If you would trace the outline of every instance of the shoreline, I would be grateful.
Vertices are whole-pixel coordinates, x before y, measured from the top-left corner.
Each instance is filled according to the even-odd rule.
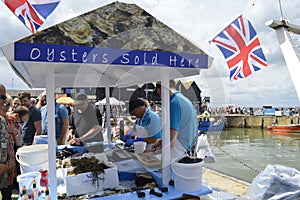
[[[208,168],[204,167],[203,174],[203,178],[206,179],[209,185],[215,187],[219,188],[225,191],[238,196],[246,194],[251,184],[245,181],[237,179],[238,178],[232,177],[227,175]]]

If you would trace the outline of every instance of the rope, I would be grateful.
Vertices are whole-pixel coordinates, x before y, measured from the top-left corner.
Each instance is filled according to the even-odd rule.
[[[215,147],[217,148],[223,152],[225,154],[231,158],[235,161],[239,163],[245,167],[257,173],[258,175],[260,172],[260,171],[256,169],[255,169],[242,161],[232,155],[219,146],[217,146],[220,140],[220,137],[219,137],[215,144],[212,148],[212,151]],[[223,132],[222,130],[222,132],[221,135]]]
[[[255,169],[242,161],[233,156],[220,147],[218,146],[216,146],[217,148],[221,150],[221,151],[227,155],[235,161],[239,163],[245,167],[257,173],[258,175],[260,172],[260,171],[256,169]]]

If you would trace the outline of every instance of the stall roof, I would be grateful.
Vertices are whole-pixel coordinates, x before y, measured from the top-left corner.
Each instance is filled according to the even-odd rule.
[[[129,4],[118,2],[114,2],[61,23],[18,41],[12,44],[2,47],[4,53],[15,71],[30,87],[41,88],[46,88],[46,78],[49,68],[54,68],[55,87],[93,87],[108,86],[112,87],[116,86],[121,87],[140,84],[160,80],[162,70],[167,68],[170,74],[170,79],[199,74],[200,69],[207,69],[211,63],[212,59],[199,48],[158,20],[141,8],[134,4]]]

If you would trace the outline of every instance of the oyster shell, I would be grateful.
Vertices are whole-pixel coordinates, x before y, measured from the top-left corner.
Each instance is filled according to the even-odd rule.
[[[70,162],[66,162],[65,162],[64,166],[68,167],[69,168],[73,168],[73,169],[68,171],[68,175],[76,175],[82,173],[91,172],[100,173],[104,173],[104,170],[108,168],[110,168],[111,167],[102,162],[99,163],[99,159],[98,161],[94,156],[91,157],[86,157],[78,158],[80,159],[74,158],[70,159]],[[69,167],[69,163],[72,165],[70,166]]]
[[[88,43],[86,42],[92,41],[94,33],[94,31],[90,26],[84,19],[83,17],[79,16],[79,17],[71,19],[63,23],[59,24],[58,23],[58,27],[64,34],[64,35],[70,38],[75,42],[81,44]]]
[[[129,13],[133,15],[139,15],[144,11],[136,5],[134,4],[126,4],[118,2],[115,3],[117,4],[115,4],[118,9]]]
[[[110,21],[98,16],[99,17],[91,16],[86,16],[87,21],[89,22],[96,28],[100,31],[106,34],[106,36],[106,37],[102,37],[105,39],[108,37],[107,36],[108,36],[116,34],[115,33],[114,28],[114,24]]]
[[[126,49],[152,50],[191,53],[204,53],[203,51],[170,28],[136,5],[119,2],[112,3],[74,18],[37,33],[22,40],[26,42],[54,44],[75,45],[109,48]]]
[[[152,50],[153,48],[155,49],[160,47],[154,42],[152,38],[146,35],[140,35],[136,37],[131,41],[125,44],[122,48],[125,49],[133,49],[138,45],[140,50]]]

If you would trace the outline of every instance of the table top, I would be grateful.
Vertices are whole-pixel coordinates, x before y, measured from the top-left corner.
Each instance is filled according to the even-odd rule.
[[[168,188],[168,192],[162,193],[163,195],[162,197],[158,197],[152,194],[149,194],[150,189],[140,191],[145,192],[145,197],[140,199],[151,199],[149,200],[156,199],[168,199],[177,198],[182,196],[182,194],[189,194],[197,196],[200,196],[212,193],[212,190],[211,190],[204,186],[201,186],[200,190],[198,190],[194,192],[189,192],[187,193],[176,190],[173,186],[167,186]],[[137,192],[129,192],[131,193],[126,193],[109,196],[94,198],[91,199],[95,200],[115,200],[134,199],[138,199]],[[162,192],[157,188],[155,188],[155,191],[160,192]]]
[[[152,194],[149,194],[150,189],[140,190],[145,193],[145,197],[140,199],[169,199],[176,198],[180,197],[185,193],[197,196],[200,196],[212,193],[212,191],[208,188],[204,186],[203,186],[198,190],[194,192],[184,192],[176,190],[173,186],[167,186],[168,188],[168,192],[164,193],[162,193],[164,197],[158,197]],[[97,200],[97,199],[101,200],[105,200],[114,199],[112,200],[118,199],[122,200],[127,198],[130,199],[138,199],[138,197],[137,192],[128,192],[130,193],[116,194],[111,196],[107,196],[94,198],[91,199]],[[149,169],[144,166],[139,165],[135,167],[137,167],[140,169],[144,168],[147,171],[151,174],[155,181],[157,185],[163,185],[162,182],[162,175],[161,171],[156,171],[152,169]],[[58,151],[60,151],[65,147],[66,147],[79,152],[84,151],[86,150],[84,146],[59,145],[58,147]],[[128,161],[122,161],[117,163],[121,164],[124,162],[130,162]],[[155,191],[160,192],[162,192],[157,188],[155,188]],[[135,168],[130,170],[128,171],[136,171]],[[122,166],[123,170],[120,171],[127,171]],[[138,162],[137,160],[133,160],[133,161]]]
[[[78,152],[85,152],[86,150],[85,146],[74,146],[67,144],[69,145],[58,145],[57,150],[58,152],[62,151],[63,148],[68,147],[66,148],[71,149]]]

